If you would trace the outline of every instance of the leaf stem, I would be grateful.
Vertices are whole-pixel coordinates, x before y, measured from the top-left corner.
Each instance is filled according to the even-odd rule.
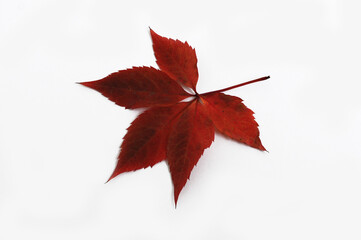
[[[205,93],[199,95],[213,94],[211,93],[218,93],[230,90],[236,88],[246,85],[257,82],[266,80],[270,78],[270,76],[266,76],[264,77],[263,77],[253,80],[239,84],[233,86],[218,90]]]

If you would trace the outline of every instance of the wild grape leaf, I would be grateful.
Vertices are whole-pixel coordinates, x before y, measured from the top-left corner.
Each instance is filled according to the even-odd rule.
[[[122,173],[150,167],[164,160],[168,163],[174,188],[174,200],[176,205],[180,193],[190,176],[192,170],[202,155],[205,149],[211,146],[216,131],[232,139],[262,151],[266,150],[263,146],[259,137],[258,125],[253,116],[253,111],[247,108],[240,98],[224,94],[222,92],[248,84],[268,79],[268,76],[212,92],[197,94],[196,87],[198,79],[197,59],[195,51],[188,43],[163,37],[150,30],[156,61],[160,70],[150,67],[135,67],[113,73],[106,77],[96,81],[80,83],[97,91],[115,103],[128,109],[147,108],[131,123],[123,140],[115,169],[108,181]],[[195,94],[188,93],[183,87],[191,88]],[[190,101],[181,101],[190,97]]]

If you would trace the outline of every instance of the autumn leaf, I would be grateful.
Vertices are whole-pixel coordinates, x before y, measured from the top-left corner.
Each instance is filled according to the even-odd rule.
[[[97,91],[115,103],[128,109],[147,108],[131,123],[123,140],[115,169],[108,181],[122,173],[150,167],[166,159],[169,168],[174,188],[174,200],[176,205],[181,191],[190,177],[192,170],[202,155],[205,149],[211,146],[216,131],[234,140],[262,151],[266,150],[263,146],[259,137],[258,125],[253,116],[253,111],[246,107],[240,98],[224,94],[222,92],[256,82],[266,80],[269,76],[257,79],[219,90],[198,95],[196,88],[198,78],[197,59],[195,50],[187,43],[163,37],[150,30],[155,57],[160,70],[150,67],[135,67],[113,73],[106,77],[96,81],[80,83]],[[183,88],[190,88],[195,93],[190,93]],[[190,97],[190,101],[181,101]]]

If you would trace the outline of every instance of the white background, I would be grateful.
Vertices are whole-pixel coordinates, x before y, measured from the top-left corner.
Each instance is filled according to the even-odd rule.
[[[0,239],[249,239],[361,239],[361,220],[360,79],[361,38],[360,29],[360,2],[347,0],[220,1],[20,1],[0,0]],[[148,26],[161,35],[186,41],[196,48],[200,77],[197,90],[204,92],[226,87],[270,74],[272,79],[227,92],[245,99],[245,104],[256,112],[256,119],[260,125],[261,138],[269,153],[264,153],[226,139],[217,135],[212,147],[205,152],[180,196],[177,209],[174,208],[172,186],[167,166],[163,162],[151,168],[121,175],[109,183],[104,184],[114,167],[120,144],[128,126],[138,113],[117,106],[96,92],[74,83],[100,79],[112,72],[134,66],[156,66]]]

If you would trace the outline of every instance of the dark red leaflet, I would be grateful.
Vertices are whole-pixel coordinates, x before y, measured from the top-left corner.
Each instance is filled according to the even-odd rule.
[[[207,113],[210,118],[219,132],[235,140],[243,143],[260,150],[266,150],[263,146],[259,137],[258,125],[253,116],[253,111],[247,108],[242,102],[243,100],[237,97],[228,95],[221,93],[216,92],[216,93],[201,95],[201,99],[203,100],[207,110]]]
[[[82,85],[89,87],[99,92],[110,100],[121,106],[131,109],[138,108],[174,104],[190,96],[178,83],[171,79],[170,79],[168,75],[161,71],[150,67],[135,67],[131,69],[123,70],[111,74],[100,80],[89,82],[83,82]]]
[[[162,71],[166,73],[173,79],[180,82],[186,86],[193,89],[196,93],[196,87],[198,79],[197,59],[195,51],[187,42],[184,43],[180,41],[162,37],[157,34],[150,28],[150,31],[153,43],[153,48],[157,63],[159,67]]]
[[[196,165],[204,150],[209,147],[214,139],[214,126],[207,116],[203,106],[202,107],[198,100],[195,100],[188,106],[174,124],[171,130],[169,137],[167,149],[167,159],[172,178],[172,180],[174,187],[174,199],[176,204],[180,193],[190,176],[192,169]]]
[[[190,103],[184,102],[182,103],[178,103],[174,105],[165,107],[154,107],[147,110],[138,116],[131,124],[127,130],[127,134],[124,136],[117,164],[115,169],[108,181],[120,174],[124,172],[133,171],[143,168],[146,168],[152,166],[166,158],[166,149],[169,132],[175,120]]]

